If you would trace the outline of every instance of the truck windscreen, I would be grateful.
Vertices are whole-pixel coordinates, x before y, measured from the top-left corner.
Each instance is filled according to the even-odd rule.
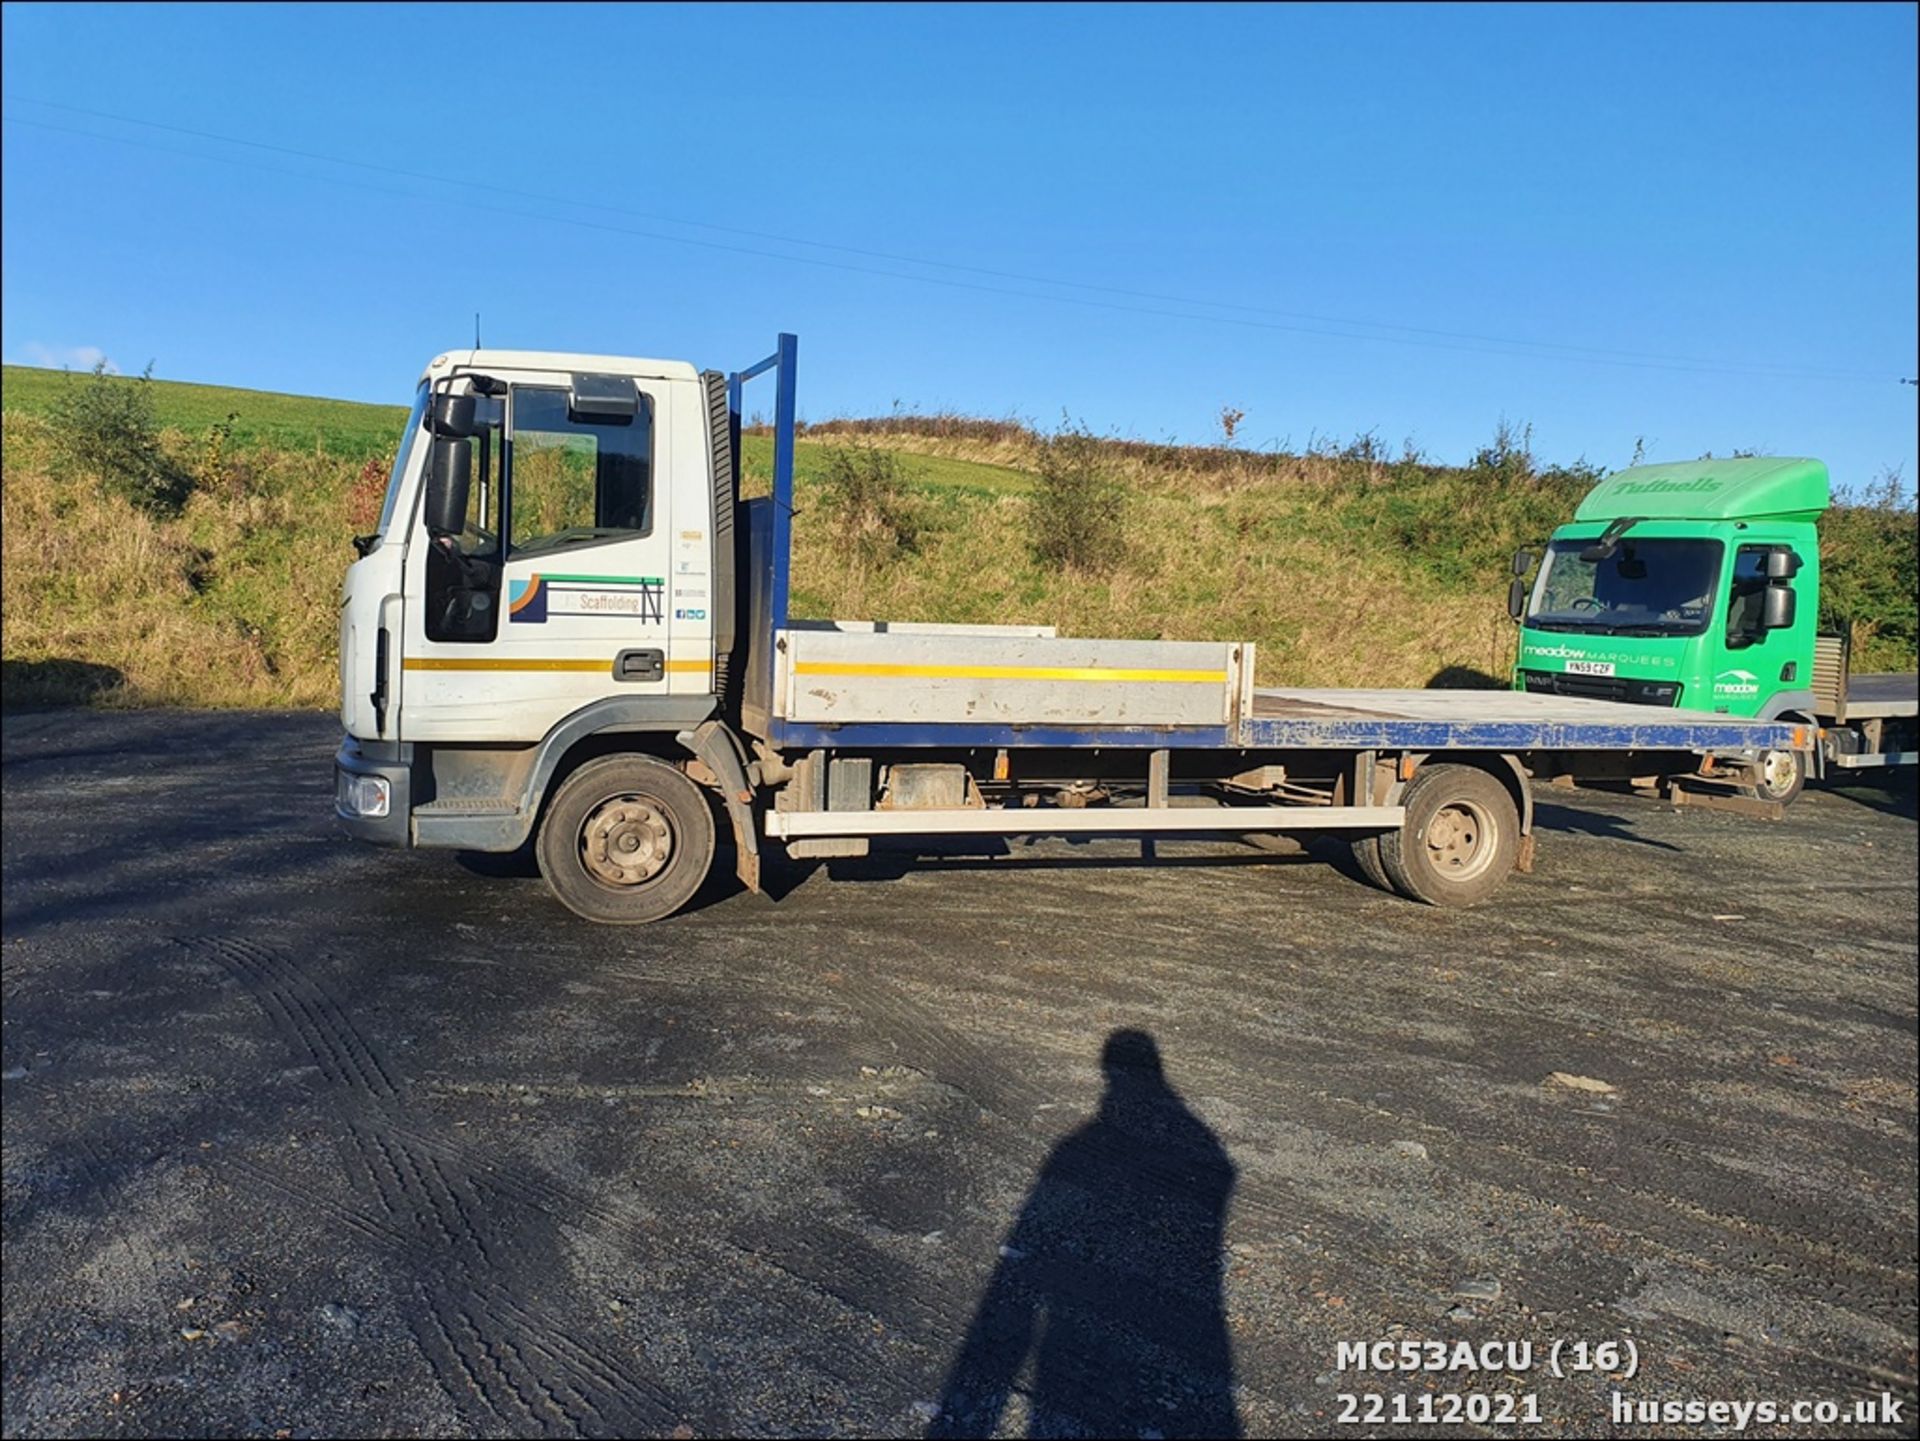
[[[1593,543],[1590,539],[1556,540],[1551,544],[1535,585],[1525,625],[1536,629],[1609,634],[1692,635],[1705,631],[1712,613],[1721,566],[1722,548],[1720,541],[1682,538],[1627,538],[1620,539],[1611,555],[1596,562],[1581,559],[1581,552]]]
[[[399,492],[400,479],[405,470],[414,440],[421,428],[429,397],[429,386],[423,380],[418,388],[412,408],[399,439],[382,509],[377,528],[377,534],[384,536],[392,519]]]

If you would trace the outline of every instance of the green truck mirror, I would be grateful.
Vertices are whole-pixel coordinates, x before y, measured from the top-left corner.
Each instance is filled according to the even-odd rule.
[[[1524,579],[1517,575],[1510,584],[1508,595],[1508,611],[1511,618],[1517,622],[1521,620],[1526,604],[1528,589]]]
[[[1792,628],[1797,612],[1797,592],[1787,585],[1769,585],[1764,592],[1761,623],[1763,629],[1768,631]]]

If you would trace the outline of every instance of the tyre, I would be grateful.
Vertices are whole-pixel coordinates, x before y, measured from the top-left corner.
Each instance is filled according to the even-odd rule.
[[[590,760],[573,773],[554,796],[541,823],[535,846],[540,870],[557,897],[576,914],[601,923],[636,924],[662,919],[680,909],[694,896],[710,869],[715,845],[714,815],[705,794],[677,768],[650,757],[619,755]]]
[[[1381,890],[1394,892],[1397,888],[1387,874],[1382,859],[1380,845],[1382,839],[1381,835],[1365,835],[1350,842],[1352,856],[1356,865],[1366,879]]]
[[[1378,847],[1382,867],[1395,889],[1410,898],[1437,906],[1462,907],[1478,903],[1497,889],[1512,869],[1519,843],[1519,816],[1511,795],[1501,780],[1477,768],[1459,765],[1427,765],[1418,770],[1404,792],[1405,818],[1401,829],[1381,834]]]
[[[1755,785],[1742,788],[1745,794],[1754,798],[1786,805],[1798,797],[1804,788],[1808,773],[1807,756],[1805,752],[1793,750],[1770,750],[1763,753],[1758,761],[1759,779]]]

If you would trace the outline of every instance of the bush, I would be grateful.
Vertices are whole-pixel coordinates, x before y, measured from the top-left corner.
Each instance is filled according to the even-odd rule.
[[[820,483],[828,506],[841,528],[842,535],[862,559],[876,564],[916,549],[920,529],[907,489],[907,480],[894,453],[868,445],[852,444],[832,447],[825,452]]]
[[[1910,669],[1920,638],[1920,603],[1916,603],[1916,587],[1920,585],[1920,563],[1916,559],[1916,540],[1920,538],[1913,495],[1906,492],[1898,472],[1887,471],[1856,498],[1841,499],[1821,519],[1822,583],[1819,620],[1823,631],[1850,632],[1855,642],[1854,667],[1859,670]]]
[[[1530,423],[1515,428],[1503,415],[1498,421],[1492,442],[1478,451],[1471,463],[1471,469],[1489,474],[1504,485],[1532,481],[1536,473],[1536,463],[1532,448],[1532,427]]]
[[[87,382],[77,384],[70,375],[51,411],[62,445],[78,463],[95,473],[108,488],[157,518],[178,515],[192,489],[192,476],[165,452],[154,414],[151,386],[151,365],[135,380],[109,374],[103,361],[96,364]]]
[[[1103,573],[1113,570],[1124,557],[1127,492],[1106,462],[1106,446],[1082,427],[1067,427],[1037,443],[1035,488],[1026,508],[1030,539],[1036,557],[1044,563],[1073,571]]]

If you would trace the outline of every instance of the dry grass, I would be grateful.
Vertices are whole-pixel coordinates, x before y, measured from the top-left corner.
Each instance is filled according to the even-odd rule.
[[[1065,635],[1254,640],[1263,684],[1409,686],[1507,673],[1515,634],[1504,613],[1505,556],[1562,523],[1589,482],[1584,473],[1453,468],[1353,454],[1265,455],[1102,441],[1104,458],[1128,492],[1124,557],[1109,574],[1064,574],[1034,560],[1029,512],[1036,437],[1018,423],[948,418],[919,431],[897,418],[814,427],[799,447],[794,610],[816,616],[1053,624]],[[81,700],[98,704],[327,707],[334,704],[337,592],[353,533],[369,529],[385,479],[381,462],[311,450],[217,450],[201,436],[169,431],[164,445],[195,480],[180,516],[158,520],[136,510],[72,458],[43,419],[9,411],[4,418],[4,656],[8,705]],[[1914,662],[1913,509],[1899,500],[1834,512],[1822,548],[1836,586],[1860,609],[1861,669],[1910,667]],[[852,434],[895,454],[915,525],[914,545],[882,551],[849,543],[826,488],[828,450]],[[752,435],[744,448],[749,492],[764,493],[771,446]]]
[[[1434,588],[1392,555],[1365,560],[1339,536],[1301,525],[1273,535],[1261,493],[1183,495],[1177,487],[1135,488],[1126,563],[1103,578],[1050,570],[1031,559],[1023,497],[956,497],[939,503],[920,550],[883,569],[867,564],[808,503],[809,484],[803,476],[799,487],[795,566],[795,611],[838,618],[913,618],[959,622],[1052,624],[1068,635],[1187,639],[1252,639],[1258,644],[1258,680],[1267,684],[1423,686],[1448,669],[1503,674],[1511,662],[1512,632],[1501,596]]]
[[[344,498],[358,467],[332,458],[255,454],[201,475],[180,517],[158,521],[122,500],[65,456],[44,421],[8,413],[4,419],[4,526],[0,528],[0,586],[4,587],[5,692],[8,706],[83,699],[99,705],[325,706],[338,694],[334,663],[337,577],[345,558]],[[183,454],[191,447],[175,432],[167,444]]]

